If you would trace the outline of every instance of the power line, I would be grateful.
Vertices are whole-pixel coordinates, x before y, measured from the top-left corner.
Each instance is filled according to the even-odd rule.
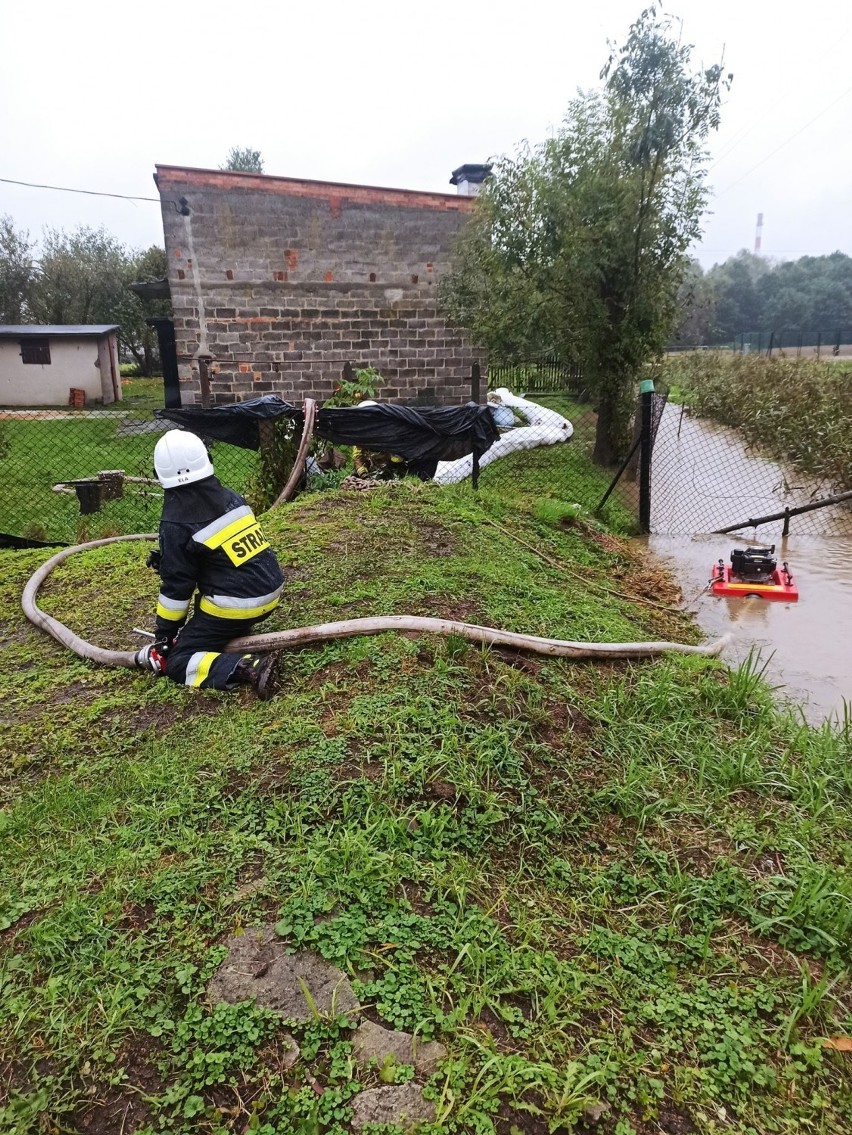
[[[771,152],[753,166],[740,177],[715,196],[717,199],[737,185],[769,160],[812,125],[815,121],[841,101],[852,91],[852,86],[850,86],[828,105],[822,109],[812,118]]]
[[[61,187],[0,177],[0,182],[28,187],[90,195],[115,198],[134,201],[143,201],[160,203],[160,198],[127,195],[67,187]]]
[[[707,171],[708,174],[714,169],[735,149],[739,146],[751,132],[793,94],[799,91],[798,85],[789,84],[785,93],[767,105],[762,113],[748,125],[740,130],[717,157]],[[833,52],[852,31],[852,27],[849,27],[838,37],[834,41],[832,45],[827,51],[821,50],[810,62],[823,61]]]

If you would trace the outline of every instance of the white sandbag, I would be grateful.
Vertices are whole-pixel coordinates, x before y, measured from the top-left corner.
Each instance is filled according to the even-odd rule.
[[[506,389],[501,388],[489,393],[489,402],[510,407],[519,411],[530,422],[528,426],[516,427],[502,436],[479,458],[479,466],[482,468],[511,453],[566,441],[573,435],[573,427],[569,420],[555,412],[513,394]],[[441,485],[457,483],[471,475],[474,457],[470,454],[455,461],[439,462],[433,480]]]

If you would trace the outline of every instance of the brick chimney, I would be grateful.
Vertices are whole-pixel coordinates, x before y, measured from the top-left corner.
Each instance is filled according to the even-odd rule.
[[[449,183],[456,186],[458,195],[471,196],[479,196],[482,184],[490,174],[492,169],[492,164],[465,164],[454,170]]]

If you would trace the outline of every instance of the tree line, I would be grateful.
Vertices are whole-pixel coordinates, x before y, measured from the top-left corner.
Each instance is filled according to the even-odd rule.
[[[145,324],[148,317],[171,314],[169,300],[143,300],[130,290],[131,283],[163,279],[167,273],[165,250],[155,245],[143,251],[128,248],[104,229],[81,226],[71,231],[47,228],[38,242],[25,230],[17,229],[10,215],[0,216],[0,324],[117,324],[121,355],[136,362],[142,375],[151,375],[156,364],[156,334]]]
[[[797,260],[778,263],[745,250],[704,272],[696,261],[690,262],[684,277],[680,294],[682,317],[676,340],[688,345],[708,345],[732,342],[739,333],[764,332],[767,342],[771,333],[788,336],[790,342],[799,333],[820,332],[832,334],[852,326],[852,257],[838,251],[825,256],[804,256]]]

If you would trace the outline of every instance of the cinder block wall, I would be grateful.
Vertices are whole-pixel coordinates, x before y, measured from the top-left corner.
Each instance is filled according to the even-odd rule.
[[[453,243],[475,201],[466,197],[297,180],[260,175],[158,166],[156,177],[161,199],[183,400],[186,405],[200,398],[198,355],[211,355],[213,402],[220,404],[273,392],[287,399],[328,398],[347,361],[355,368],[374,366],[386,381],[380,397],[400,402],[435,401],[446,405],[470,399],[472,365],[478,361],[484,373],[484,352],[475,350],[463,332],[449,328],[436,309],[437,280],[449,267]]]

